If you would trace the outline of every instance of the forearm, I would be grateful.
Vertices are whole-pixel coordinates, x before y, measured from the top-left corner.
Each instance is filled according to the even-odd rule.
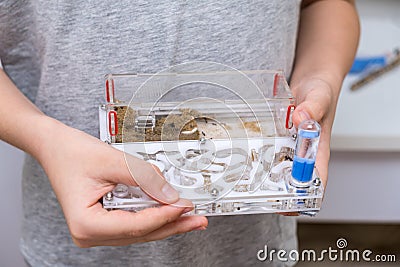
[[[60,128],[64,127],[63,125],[50,118],[45,115],[19,91],[3,70],[0,69],[0,90],[1,94],[0,101],[0,139],[1,139],[21,149],[39,159],[41,158],[41,152],[46,139],[53,133],[55,128],[60,127]]]
[[[303,80],[312,78],[321,79],[334,89],[333,96],[338,97],[342,81],[350,68],[358,45],[359,27],[358,16],[353,2],[341,0],[323,0],[321,1],[304,1],[301,16],[296,55],[294,67],[291,82],[292,89],[295,96]]]

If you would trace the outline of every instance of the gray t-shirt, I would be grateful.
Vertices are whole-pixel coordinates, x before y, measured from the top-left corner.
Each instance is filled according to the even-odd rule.
[[[94,136],[98,135],[97,106],[104,101],[104,73],[146,72],[154,73],[174,64],[196,60],[212,61],[225,64],[238,69],[283,69],[289,75],[291,71],[294,55],[301,0],[215,1],[127,1],[78,1],[68,0],[46,1],[5,0],[0,2],[0,56],[5,70],[21,91],[26,95],[45,113],[71,126],[82,130]],[[268,265],[257,260],[257,252],[267,245],[269,249],[296,249],[295,219],[276,215],[255,215],[211,217],[207,231],[189,233],[171,237],[165,240],[122,247],[101,247],[86,249],[77,248],[72,242],[61,210],[44,171],[35,160],[27,155],[23,173],[23,226],[21,251],[31,266],[169,266],[173,265],[214,266]],[[276,262],[276,266],[288,264]]]

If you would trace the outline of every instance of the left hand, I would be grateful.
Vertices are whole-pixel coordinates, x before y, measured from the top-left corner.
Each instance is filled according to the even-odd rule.
[[[326,188],[328,176],[328,166],[330,155],[330,142],[332,126],[336,109],[337,98],[334,93],[333,87],[328,82],[323,79],[317,78],[312,78],[304,80],[295,86],[293,86],[293,94],[296,99],[296,108],[292,117],[294,125],[296,129],[301,122],[308,119],[312,119],[318,122],[321,127],[321,132],[317,155],[316,162],[316,166],[319,176],[323,183],[324,188]],[[299,216],[297,212],[278,213],[287,216]]]
[[[328,176],[328,166],[330,155],[330,143],[332,126],[334,119],[336,108],[337,98],[334,93],[335,91],[330,83],[320,78],[310,78],[302,81],[293,88],[293,93],[296,99],[296,108],[292,117],[295,127],[297,127],[303,121],[307,119],[312,119],[318,122],[321,126],[321,133],[316,162],[316,167],[325,188],[326,187]]]

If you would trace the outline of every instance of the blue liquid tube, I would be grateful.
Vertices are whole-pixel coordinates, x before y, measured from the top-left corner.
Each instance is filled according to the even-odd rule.
[[[318,148],[321,127],[316,121],[312,120],[306,120],[299,124],[298,130],[295,151],[292,170],[290,182],[293,186],[303,188],[308,187],[312,181],[313,172]]]

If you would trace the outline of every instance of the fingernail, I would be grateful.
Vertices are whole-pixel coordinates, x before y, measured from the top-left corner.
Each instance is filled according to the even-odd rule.
[[[206,227],[205,226],[201,226],[196,228],[195,228],[191,231],[202,231],[206,230]]]
[[[183,214],[189,212],[193,210],[193,207],[188,207],[183,210]]]
[[[164,195],[167,199],[168,200],[175,200],[179,198],[179,195],[177,191],[171,186],[167,183],[165,183],[161,190]]]
[[[308,113],[304,111],[300,111],[299,114],[300,122],[302,122],[306,120],[309,120],[311,118]]]

